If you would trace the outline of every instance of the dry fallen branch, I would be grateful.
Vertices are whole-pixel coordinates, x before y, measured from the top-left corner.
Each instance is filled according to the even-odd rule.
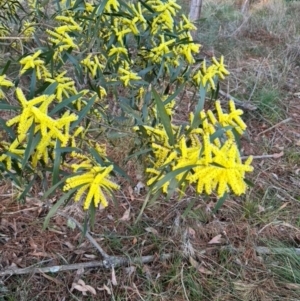
[[[260,155],[256,156],[252,156],[254,160],[255,159],[259,159],[272,158],[277,159],[283,156],[285,154],[282,152],[273,154]],[[246,159],[250,156],[242,156],[241,159]]]
[[[86,238],[90,241],[99,252],[104,259],[101,261],[95,261],[84,263],[80,263],[67,265],[47,267],[40,268],[36,267],[20,268],[10,268],[0,271],[0,276],[21,274],[38,273],[44,273],[51,272],[53,273],[61,271],[73,270],[83,268],[91,268],[100,267],[108,269],[128,265],[134,263],[148,263],[154,261],[155,259],[166,260],[171,258],[175,254],[162,254],[161,256],[153,255],[132,258],[132,259],[122,256],[112,256],[108,255],[88,232],[85,233]],[[57,211],[57,213],[67,219],[69,219],[84,233],[83,229],[79,222],[61,211]]]
[[[111,268],[111,266],[107,266],[106,260],[101,261],[95,261],[65,265],[47,267],[37,268],[39,267],[16,268],[8,268],[0,271],[0,277],[3,276],[15,275],[28,274],[47,273],[51,272],[52,273],[56,273],[61,271],[76,270],[83,268],[94,268],[98,267],[103,268]],[[152,255],[132,258],[132,259],[120,256],[113,256],[114,262],[114,267],[118,267],[132,264],[147,263],[151,262],[157,259],[162,260],[167,260],[173,257],[175,254],[163,254],[160,256]]]
[[[292,118],[288,118],[284,120],[283,120],[271,127],[259,133],[257,136],[259,136],[279,126],[288,122],[292,120]]]
[[[111,256],[106,253],[95,240],[87,231],[85,234],[86,238],[90,241],[99,252],[104,259],[105,260],[107,260],[111,258]],[[57,211],[57,213],[65,218],[70,220],[80,229],[83,234],[84,232],[84,231],[82,227],[78,221],[64,213],[60,211]]]

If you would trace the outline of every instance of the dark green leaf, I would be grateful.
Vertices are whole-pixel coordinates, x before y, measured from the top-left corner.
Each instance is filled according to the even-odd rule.
[[[37,70],[33,69],[31,79],[30,86],[29,95],[29,99],[32,99],[34,97],[36,88],[36,84],[37,80],[36,75],[36,71]]]
[[[61,153],[59,149],[60,149],[61,144],[60,140],[57,139],[56,141],[56,145],[54,150],[55,156],[53,167],[52,176],[52,186],[59,182],[59,174],[61,162]]]
[[[79,112],[78,117],[78,118],[75,122],[74,121],[70,127],[70,130],[73,130],[82,120],[87,114],[88,113],[90,109],[93,105],[95,101],[97,96],[95,94],[88,102],[83,109]]]
[[[47,87],[43,93],[45,95],[50,95],[54,94],[56,89],[58,85],[58,83],[56,82],[51,83],[48,87]]]
[[[97,17],[101,15],[102,15],[104,9],[108,1],[109,0],[103,0],[100,5],[99,5],[97,9],[96,14]]]
[[[31,188],[32,186],[36,181],[36,179],[37,175],[34,175],[33,179],[29,182],[24,190],[21,194],[22,195],[18,196],[18,199],[21,200],[26,198],[27,194]]]
[[[227,193],[223,193],[225,194],[220,198],[218,199],[217,203],[214,208],[213,211],[215,213],[219,210],[224,203],[226,199],[228,194]]]
[[[174,145],[175,142],[174,137],[171,121],[169,116],[166,111],[165,107],[157,92],[153,89],[152,91],[157,107],[157,111],[160,117],[161,121],[168,136],[169,141],[170,145]]]
[[[64,204],[65,201],[70,199],[71,197],[75,192],[78,188],[79,187],[75,187],[67,193],[62,196],[52,207],[49,212],[45,218],[45,220],[43,224],[43,229],[45,230],[47,227],[52,216],[56,213],[60,206]]]
[[[20,110],[20,107],[14,106],[11,105],[3,102],[0,102],[0,110]]]
[[[195,129],[198,128],[201,123],[200,114],[200,113],[204,108],[205,99],[206,95],[206,89],[201,84],[199,92],[199,98],[194,114],[194,118],[191,127],[191,129]]]
[[[71,103],[75,101],[81,97],[82,97],[83,93],[82,91],[81,93],[72,96],[66,99],[65,99],[53,108],[48,115],[51,116],[52,116],[56,113],[65,108]]]
[[[151,187],[152,190],[156,190],[161,188],[164,184],[168,182],[172,179],[176,177],[178,175],[184,172],[190,171],[193,168],[197,167],[199,165],[193,164],[195,165],[190,165],[183,167],[179,168],[168,173],[161,179],[155,183],[152,184]]]
[[[29,130],[29,133],[27,145],[25,151],[22,162],[22,169],[24,169],[27,163],[29,158],[33,152],[39,142],[40,142],[41,136],[40,134],[34,136],[35,127],[35,123],[34,125],[33,123]]]

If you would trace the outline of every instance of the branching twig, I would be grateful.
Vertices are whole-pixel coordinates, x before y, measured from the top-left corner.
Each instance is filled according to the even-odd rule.
[[[265,130],[259,133],[257,136],[259,136],[279,126],[280,125],[281,125],[288,122],[292,120],[293,119],[289,117],[289,118],[286,119],[281,121],[280,122]]]
[[[252,156],[254,160],[255,159],[260,159],[271,158],[275,158],[275,159],[279,158],[284,154],[282,153],[277,153],[275,154],[270,154],[264,155]],[[242,156],[241,159],[246,159],[250,156]]]
[[[105,260],[110,259],[111,255],[110,257],[99,245],[91,235],[87,232],[85,234],[86,238],[90,241],[99,252],[101,255]],[[84,231],[82,227],[79,222],[75,220],[75,219],[60,211],[57,211],[57,215],[58,214],[62,216],[67,219],[69,219],[76,224],[76,225],[84,234]]]
[[[103,268],[108,268],[106,260],[101,261],[95,261],[66,265],[47,267],[40,268],[36,267],[20,268],[11,268],[5,269],[0,271],[0,276],[17,275],[25,274],[46,273],[50,273],[48,272],[54,273],[62,271],[75,270],[83,268],[94,268],[98,267]],[[118,267],[128,265],[130,264],[147,263],[154,261],[155,259],[166,260],[172,258],[175,254],[162,254],[161,256],[151,255],[147,256],[137,257],[131,259],[124,257],[114,257],[115,261],[114,263],[114,267]]]

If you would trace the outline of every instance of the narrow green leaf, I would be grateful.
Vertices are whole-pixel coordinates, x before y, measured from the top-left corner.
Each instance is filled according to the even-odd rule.
[[[0,127],[9,135],[11,139],[15,139],[15,133],[12,128],[8,127],[6,124],[6,120],[3,120],[1,117],[0,119]]]
[[[186,179],[187,175],[188,175],[190,170],[189,170],[185,172],[185,173],[182,177],[179,182],[178,182],[176,178],[173,178],[170,183],[167,194],[166,201],[169,201],[171,197],[178,187],[180,190],[183,183]]]
[[[138,113],[133,110],[126,102],[121,100],[119,103],[120,106],[123,110],[125,112],[136,119],[137,122],[142,123],[141,117],[140,117]]]
[[[188,206],[184,211],[182,215],[183,218],[185,218],[189,213],[194,205],[196,201],[196,198],[192,199],[189,203]]]
[[[36,75],[36,71],[37,70],[33,69],[31,79],[29,93],[29,99],[32,99],[34,97],[36,88],[36,84],[37,80]]]
[[[13,106],[12,105],[2,102],[0,102],[0,110],[19,110],[20,108],[21,107]]]
[[[25,150],[24,155],[22,162],[22,169],[24,169],[27,163],[29,158],[33,152],[41,138],[40,134],[39,134],[36,136],[34,136],[35,124],[32,124],[32,125],[29,130],[29,133],[27,145]]]
[[[59,151],[61,153],[70,153],[74,151],[77,152],[81,152],[81,149],[74,147],[58,147],[57,146],[56,151]]]
[[[128,160],[132,158],[133,157],[137,157],[144,154],[148,153],[152,151],[152,148],[146,148],[148,149],[144,149],[140,151],[134,153],[127,157],[126,160]]]
[[[161,179],[155,183],[153,183],[150,187],[152,190],[156,190],[161,188],[164,184],[168,182],[172,179],[176,177],[178,175],[184,172],[189,171],[193,168],[197,167],[199,165],[195,164],[194,165],[190,165],[183,167],[177,169],[168,173]]]
[[[8,178],[19,187],[23,186],[22,185],[21,183],[15,174],[11,172],[6,169],[6,165],[5,167],[4,164],[3,165],[1,161],[0,163],[1,169],[2,169],[6,172],[1,174],[6,178]]]
[[[157,111],[160,117],[161,121],[168,136],[170,145],[174,145],[175,143],[173,131],[170,118],[166,111],[165,107],[157,92],[153,89],[152,91],[157,107]]]
[[[217,203],[214,208],[213,211],[215,213],[219,210],[224,203],[227,197],[228,193],[226,191],[222,197],[218,199]]]
[[[47,87],[43,93],[45,95],[50,95],[54,94],[56,89],[58,85],[58,83],[56,82],[51,83],[48,87]]]
[[[70,177],[70,175],[68,175],[66,176],[54,185],[47,190],[43,195],[42,200],[44,200],[48,198],[60,185],[66,181],[66,179]]]
[[[99,5],[97,9],[96,14],[97,17],[101,15],[102,15],[104,9],[108,1],[109,0],[106,0],[102,1],[100,5]]]
[[[138,72],[138,75],[142,77],[144,76],[152,70],[153,70],[154,66],[154,65],[147,67],[144,69]]]
[[[163,102],[164,104],[165,105],[169,103],[178,96],[179,93],[185,88],[186,84],[187,83],[182,83],[176,91],[171,95]]]
[[[88,149],[90,153],[96,161],[98,163],[102,166],[107,166],[108,164],[106,161],[105,163],[103,159],[95,148],[90,148]]]
[[[225,132],[232,129],[232,127],[231,126],[227,126],[225,127],[221,127],[216,130],[215,133],[214,133],[210,136],[210,140],[212,143],[215,139],[219,138],[222,138]]]
[[[26,199],[24,198],[28,195],[27,194],[31,188],[32,186],[36,181],[36,179],[37,175],[35,174],[33,178],[27,185],[23,192],[22,192],[20,196],[18,196],[18,200],[19,200]]]
[[[57,105],[49,112],[49,116],[53,116],[54,114],[58,112],[64,108],[65,108],[71,103],[75,101],[81,97],[83,96],[83,92],[79,92],[81,93],[72,96],[66,99],[65,99]]]
[[[143,1],[141,0],[138,1],[148,10],[152,13],[155,14],[155,11]]]
[[[90,221],[89,225],[90,223],[91,230],[94,230],[95,221],[96,217],[96,209],[94,203],[95,202],[92,202],[89,208],[89,213],[90,213],[89,215]],[[86,235],[86,232],[83,234]]]
[[[107,158],[110,162],[111,164],[112,162],[114,169],[113,167],[113,171],[118,173],[119,174],[124,178],[128,180],[132,185],[133,183],[131,179],[124,170],[117,165],[110,157],[107,157]]]
[[[66,54],[69,60],[74,66],[76,69],[78,68],[79,64],[76,58],[67,52]]]
[[[70,130],[73,130],[82,120],[87,114],[88,113],[90,109],[93,105],[95,101],[97,96],[95,94],[88,102],[84,108],[80,111],[78,115],[78,119],[74,122],[72,124],[70,127]]]
[[[244,179],[244,181],[248,186],[253,188],[254,186],[255,188],[255,184],[251,181],[247,179]]]
[[[59,182],[59,175],[61,160],[61,153],[59,149],[60,149],[61,144],[60,140],[57,139],[56,141],[56,145],[54,151],[55,155],[54,164],[53,162],[52,180],[52,186]]]
[[[44,231],[47,227],[52,216],[56,213],[59,208],[65,201],[70,199],[71,197],[75,192],[78,188],[79,187],[75,187],[67,193],[62,196],[52,207],[45,218],[45,220],[43,224],[43,229]]]
[[[3,69],[2,70],[1,75],[7,74],[6,73],[10,65],[11,61],[12,60],[8,60]]]
[[[201,84],[199,92],[199,97],[198,101],[194,114],[194,119],[191,126],[191,129],[195,129],[198,128],[201,123],[200,114],[201,111],[203,110],[205,101],[206,93],[206,89]]]

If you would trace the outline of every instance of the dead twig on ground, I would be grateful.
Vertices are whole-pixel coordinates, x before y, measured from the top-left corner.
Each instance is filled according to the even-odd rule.
[[[292,118],[290,117],[286,119],[281,121],[280,122],[265,130],[259,133],[257,136],[259,136],[279,126],[288,122],[292,120]]]
[[[87,230],[85,234],[83,228],[78,221],[64,213],[60,211],[57,211],[57,215],[58,214],[63,217],[72,221],[81,231],[86,237],[93,245],[99,252],[104,259],[105,260],[111,259],[111,256],[106,253],[100,246],[96,241],[89,233]]]
[[[281,153],[269,154],[263,155],[253,156],[251,157],[254,159],[259,159],[272,158],[276,159],[281,157],[283,156],[283,152],[279,152]],[[250,155],[246,156],[242,156],[241,159],[247,159]]]
[[[102,268],[111,268],[111,266],[107,266],[106,259],[101,261],[95,261],[65,265],[47,267],[37,268],[39,267],[16,268],[8,268],[0,271],[0,276],[6,276],[26,274],[49,273],[49,272],[54,273],[71,270],[77,270],[83,268],[97,268],[95,267]],[[168,254],[163,254],[159,256],[155,255],[144,256],[132,258],[132,259],[120,256],[113,256],[114,260],[114,267],[126,266],[126,265],[152,262],[157,259],[162,260],[167,260],[173,257],[175,254],[170,254],[166,253]]]

